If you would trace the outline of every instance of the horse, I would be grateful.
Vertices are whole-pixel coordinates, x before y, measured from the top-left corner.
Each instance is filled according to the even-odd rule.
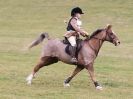
[[[105,40],[117,46],[120,44],[120,41],[116,35],[113,31],[112,29],[112,25],[109,25],[104,28],[100,29],[98,29],[91,34],[93,35],[91,35],[85,39],[81,41],[82,48],[80,50],[77,55],[78,62],[77,63],[77,64],[72,63],[71,60],[72,57],[65,52],[65,49],[67,45],[63,43],[60,39],[56,38],[57,39],[51,39],[48,34],[49,33],[43,33],[34,41],[30,44],[28,48],[30,49],[31,48],[34,46],[38,45],[40,43],[46,38],[48,39],[48,41],[44,47],[43,47],[42,51],[41,56],[38,63],[35,66],[32,72],[27,78],[27,84],[31,84],[32,82],[32,80],[37,72],[39,71],[39,69],[45,66],[47,66],[51,64],[57,63],[57,62],[61,61],[68,64],[75,65],[76,65],[76,67],[73,72],[64,82],[64,86],[66,86],[67,87],[71,85],[69,84],[73,77],[81,71],[81,70],[86,69],[90,75],[92,82],[93,82],[96,89],[101,90],[103,89],[101,85],[97,80],[95,76],[94,69],[94,65],[93,67],[94,61],[98,55],[100,49]]]

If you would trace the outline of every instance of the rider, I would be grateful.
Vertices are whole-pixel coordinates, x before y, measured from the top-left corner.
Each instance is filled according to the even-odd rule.
[[[80,19],[82,14],[84,14],[82,11],[82,9],[78,7],[76,7],[72,9],[71,12],[71,18],[68,23],[67,28],[67,33],[66,31],[65,36],[70,43],[72,47],[71,46],[71,50],[72,60],[71,61],[75,63],[76,61],[77,63],[76,54],[75,56],[76,52],[76,38],[80,35],[84,36],[82,37],[88,36],[88,33],[84,30],[81,28],[82,22]]]

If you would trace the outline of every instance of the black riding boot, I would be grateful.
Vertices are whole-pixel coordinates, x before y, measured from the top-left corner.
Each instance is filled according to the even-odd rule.
[[[77,63],[78,62],[76,58],[76,46],[71,46],[71,55],[72,57],[71,62],[73,63]]]

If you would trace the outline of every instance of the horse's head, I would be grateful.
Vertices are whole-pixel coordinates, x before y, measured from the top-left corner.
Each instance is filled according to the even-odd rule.
[[[112,29],[112,25],[107,25],[106,28],[102,29],[98,29],[92,33],[92,34],[89,38],[85,39],[88,40],[92,38],[98,39],[104,41],[108,41],[112,43],[116,46],[117,46],[121,43],[120,42],[118,38],[115,33],[114,33]]]
[[[108,41],[112,43],[116,46],[118,46],[120,43],[120,41],[116,35],[113,31],[112,29],[112,25],[107,25],[105,29],[106,33],[105,37],[105,41]]]

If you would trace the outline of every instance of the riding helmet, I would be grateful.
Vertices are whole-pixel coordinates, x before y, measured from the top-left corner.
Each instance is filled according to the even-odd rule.
[[[84,14],[82,11],[82,9],[78,7],[76,7],[72,9],[71,12],[71,16],[73,16],[77,13]]]

